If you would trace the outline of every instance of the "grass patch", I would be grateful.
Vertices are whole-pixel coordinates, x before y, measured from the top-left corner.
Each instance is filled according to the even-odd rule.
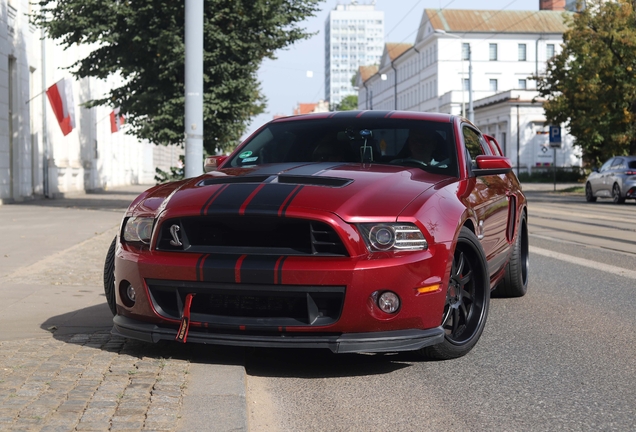
[[[564,193],[579,193],[583,194],[585,192],[585,188],[582,186],[573,186],[575,187],[571,187],[563,189],[558,190],[557,192]]]

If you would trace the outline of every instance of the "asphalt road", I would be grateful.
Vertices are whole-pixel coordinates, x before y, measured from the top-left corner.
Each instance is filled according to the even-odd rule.
[[[444,431],[448,430],[491,431],[623,431],[636,430],[636,298],[633,291],[636,284],[636,205],[633,201],[619,207],[603,200],[595,204],[586,204],[582,195],[528,191],[531,257],[530,280],[527,296],[519,299],[493,299],[485,332],[475,349],[462,359],[440,362],[422,361],[412,354],[378,355],[334,355],[328,352],[296,350],[251,350],[246,357],[250,430],[267,431],[387,431]]]

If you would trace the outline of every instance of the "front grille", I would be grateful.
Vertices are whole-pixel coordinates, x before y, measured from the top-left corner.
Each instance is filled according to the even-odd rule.
[[[166,220],[160,227],[157,249],[165,251],[183,251],[199,253],[246,254],[263,255],[306,255],[329,256],[348,256],[346,249],[339,237],[332,227],[322,222],[299,219],[258,216],[243,216],[239,217],[221,216],[199,216]],[[171,229],[176,230],[181,245],[176,244]]]
[[[147,280],[152,302],[156,310],[166,318],[180,319],[187,293],[195,293],[191,308],[191,320],[206,323],[213,326],[248,326],[264,328],[287,326],[322,326],[335,323],[340,317],[344,299],[345,287],[336,286],[251,285],[243,284],[225,284],[198,282]]]

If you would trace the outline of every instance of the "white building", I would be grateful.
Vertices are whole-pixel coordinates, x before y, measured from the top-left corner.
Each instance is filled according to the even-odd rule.
[[[0,0],[0,204],[45,196],[53,197],[129,184],[154,184],[154,166],[165,168],[177,165],[179,149],[172,147],[158,147],[125,134],[125,125],[122,131],[111,133],[109,115],[114,107],[83,108],[80,104],[105,93],[114,83],[91,79],[76,80],[64,69],[89,52],[89,48],[74,46],[65,51],[51,39],[41,39],[41,31],[30,24],[27,16],[31,11],[32,3],[28,0]],[[73,94],[76,126],[67,136],[63,135],[44,91],[63,78],[71,78]]]
[[[468,113],[470,97],[468,89],[471,80],[475,124],[483,131],[494,136],[515,165],[522,170],[553,163],[553,151],[549,147],[546,121],[533,76],[545,72],[546,61],[561,50],[562,33],[566,30],[562,12],[552,11],[428,10],[424,11],[414,46],[387,43],[378,71],[367,79],[362,81],[362,70],[357,77],[359,109],[424,111],[456,114]],[[581,165],[581,154],[567,134],[563,134],[564,146],[557,151],[557,166]]]
[[[351,80],[361,65],[378,64],[384,45],[384,11],[375,11],[375,0],[368,4],[360,4],[356,1],[352,0],[350,4],[338,4],[329,14],[325,23],[325,99],[332,105],[338,104],[345,96],[357,94],[352,85]]]

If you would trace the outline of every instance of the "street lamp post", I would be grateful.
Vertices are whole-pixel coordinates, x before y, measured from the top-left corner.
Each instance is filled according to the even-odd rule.
[[[469,63],[468,80],[469,105],[468,110],[468,120],[474,122],[473,96],[472,93],[472,60],[471,47],[468,43],[468,59]],[[465,115],[464,100],[463,73],[463,60],[464,62],[463,51],[460,56],[462,71],[461,92],[462,90],[462,115]],[[436,29],[435,33],[459,39],[462,41],[463,39],[462,37],[457,35],[448,33],[444,30],[440,29]]]

